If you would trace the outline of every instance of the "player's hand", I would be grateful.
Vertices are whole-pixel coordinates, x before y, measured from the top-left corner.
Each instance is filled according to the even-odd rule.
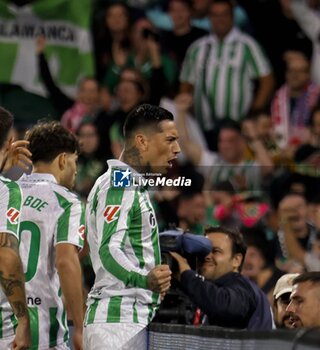
[[[29,167],[32,163],[31,158],[30,160],[32,154],[31,153],[27,148],[29,144],[29,142],[25,140],[17,140],[19,141],[10,142],[4,158],[1,171],[4,172],[8,171],[10,169],[14,166],[19,166],[25,170],[28,170]]]
[[[172,273],[168,265],[158,265],[152,269],[149,273],[147,277],[147,283],[148,287],[151,291],[156,292],[161,294],[165,293],[169,290],[171,283],[171,275]]]
[[[82,350],[83,348],[83,334],[82,329],[76,330],[78,329],[74,329],[74,332],[72,338],[73,345],[75,350]]]
[[[179,266],[179,271],[181,275],[185,270],[190,270],[191,268],[187,260],[179,254],[175,252],[170,252],[171,256],[176,260]],[[178,275],[178,279],[180,278]]]
[[[16,329],[16,332],[12,347],[13,350],[25,350],[30,348],[31,342],[30,325],[28,321],[24,322],[23,322],[19,320],[18,325]]]

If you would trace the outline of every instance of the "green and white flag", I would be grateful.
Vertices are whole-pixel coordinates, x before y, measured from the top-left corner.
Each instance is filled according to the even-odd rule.
[[[27,91],[45,96],[45,90],[38,76],[36,49],[36,38],[40,35],[45,35],[47,42],[45,53],[52,74],[58,86],[62,88],[64,92],[71,96],[75,95],[76,85],[81,77],[93,75],[93,61],[91,51],[90,22],[91,16],[91,0],[36,0],[24,6],[17,6],[9,1],[0,0],[0,83],[10,83],[20,85]]]

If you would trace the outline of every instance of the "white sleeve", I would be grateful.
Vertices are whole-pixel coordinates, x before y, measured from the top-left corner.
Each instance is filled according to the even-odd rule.
[[[298,23],[312,41],[317,40],[320,33],[320,13],[318,13],[314,10],[310,9],[304,1],[300,0],[293,0],[292,3],[291,8],[293,12],[294,16]]]

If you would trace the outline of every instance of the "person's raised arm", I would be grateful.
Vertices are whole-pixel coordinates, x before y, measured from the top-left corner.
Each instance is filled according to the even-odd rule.
[[[199,144],[193,142],[190,137],[188,128],[187,123],[187,113],[192,105],[192,95],[187,93],[182,93],[177,96],[175,100],[176,106],[176,123],[179,135],[179,142],[181,146],[182,151],[191,162],[196,166],[200,163],[201,158],[203,150]]]

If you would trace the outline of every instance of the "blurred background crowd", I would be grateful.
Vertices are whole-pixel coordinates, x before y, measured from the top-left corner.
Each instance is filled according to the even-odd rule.
[[[271,299],[274,286],[281,274],[320,270],[320,0],[236,0],[135,0],[119,1],[97,0],[0,1],[0,105],[15,113],[16,138],[22,138],[25,130],[42,118],[61,120],[62,124],[78,136],[81,146],[75,191],[85,200],[95,181],[106,169],[106,159],[119,158],[123,145],[122,127],[127,114],[142,102],[159,105],[171,111],[176,119],[182,152],[171,171],[170,177],[183,176],[192,180],[192,187],[158,188],[151,192],[161,230],[176,227],[201,235],[207,225],[220,225],[238,229],[244,234],[248,249],[242,273],[254,281]],[[17,168],[10,176],[20,176]],[[92,284],[88,271],[87,284]]]

